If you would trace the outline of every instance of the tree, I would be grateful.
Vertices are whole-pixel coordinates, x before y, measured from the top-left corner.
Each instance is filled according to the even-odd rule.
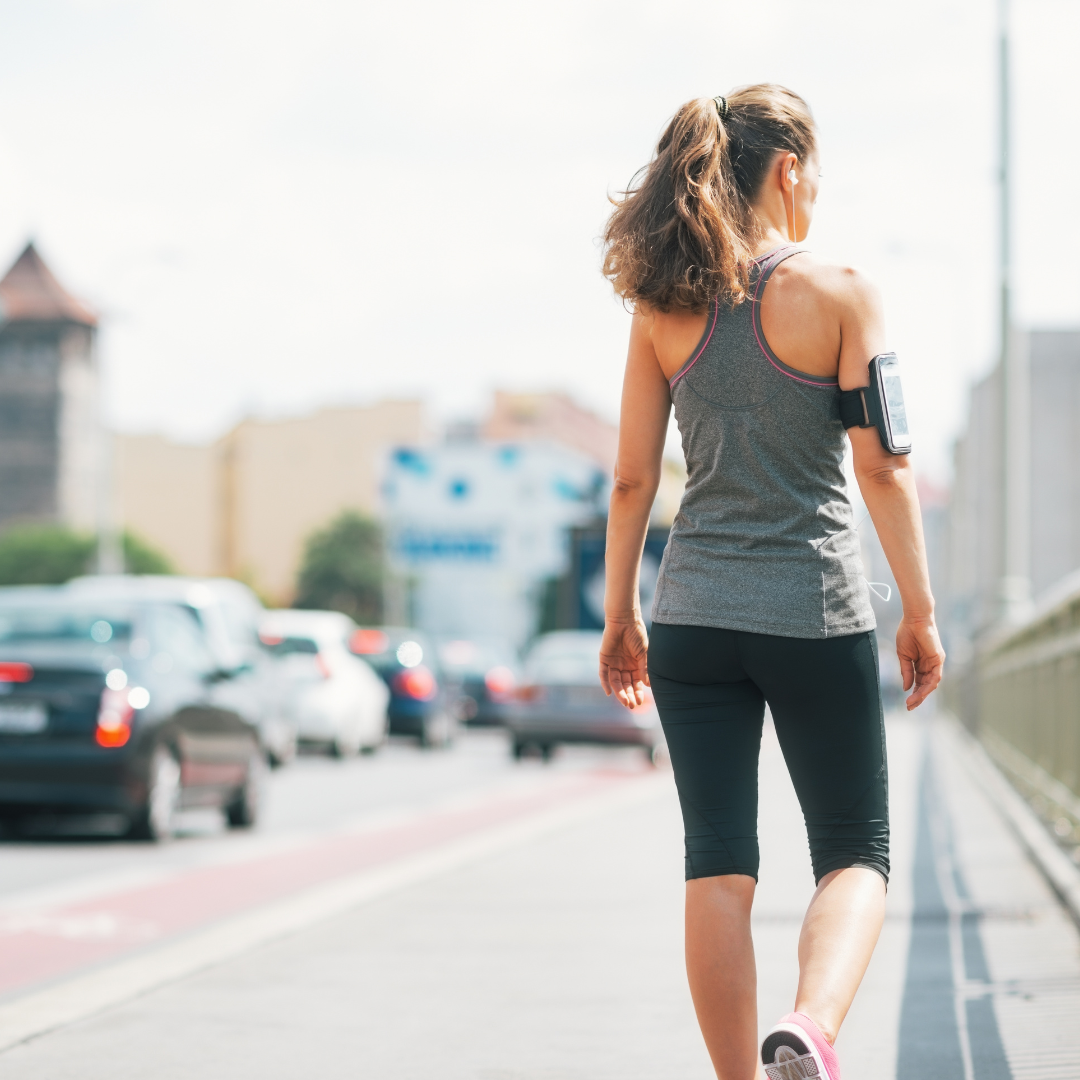
[[[295,608],[331,610],[341,611],[361,623],[379,624],[383,616],[383,588],[386,576],[386,565],[383,532],[378,522],[355,511],[345,511],[325,528],[314,533],[306,541],[303,562],[298,576]]]
[[[23,525],[9,529],[0,538],[0,585],[62,584],[72,578],[86,572],[96,550],[96,542],[93,537],[79,534],[61,526],[49,525]]]
[[[0,537],[0,585],[62,584],[74,577],[94,571],[98,541],[93,536],[79,533],[60,525],[24,525],[11,528]],[[168,574],[174,572],[169,560],[159,552],[131,533],[125,532],[122,538],[122,548],[126,572],[136,574]]]
[[[170,560],[162,553],[126,529],[122,536],[122,549],[125,569],[126,573],[138,575],[150,574],[161,575],[170,575],[176,572]]]

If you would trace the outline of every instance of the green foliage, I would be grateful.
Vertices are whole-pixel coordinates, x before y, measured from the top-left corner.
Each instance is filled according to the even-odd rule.
[[[60,584],[85,572],[97,549],[94,537],[79,534],[61,526],[47,525],[25,525],[11,528],[0,537],[0,585]]]
[[[24,525],[11,528],[0,537],[0,585],[62,584],[74,577],[94,571],[97,550],[97,538],[57,525]],[[168,574],[174,572],[169,559],[131,533],[125,532],[121,540],[126,572],[136,574]]]
[[[169,559],[163,554],[129,531],[124,531],[122,538],[122,546],[125,569],[127,573],[140,575],[145,574],[159,574],[168,575],[176,572]]]
[[[306,542],[304,558],[298,578],[294,607],[299,608],[342,611],[360,623],[379,624],[383,616],[383,588],[386,576],[386,565],[382,529],[376,521],[355,511],[345,511],[327,527],[312,534]]]

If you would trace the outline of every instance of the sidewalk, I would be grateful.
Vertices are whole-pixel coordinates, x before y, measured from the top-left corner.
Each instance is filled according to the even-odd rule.
[[[493,1080],[590,1080],[648,1078],[707,1080],[712,1076],[686,991],[681,952],[681,831],[673,785],[665,777],[637,789],[639,794],[542,830],[524,830],[484,855],[400,885],[317,923],[0,1054],[7,1080],[169,1078],[264,1080],[300,1076]],[[1080,1078],[1080,942],[1076,931],[966,768],[965,743],[952,729],[899,716],[889,722],[894,868],[886,925],[870,971],[838,1043],[846,1080],[1027,1080]],[[775,739],[768,730],[762,757],[762,871],[755,916],[762,1026],[790,1008],[796,979],[795,943],[812,882],[801,820]]]

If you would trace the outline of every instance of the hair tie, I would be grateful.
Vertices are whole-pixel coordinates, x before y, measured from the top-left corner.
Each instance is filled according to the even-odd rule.
[[[713,99],[719,116],[722,121],[727,119],[730,111],[727,99],[723,96],[717,96]]]

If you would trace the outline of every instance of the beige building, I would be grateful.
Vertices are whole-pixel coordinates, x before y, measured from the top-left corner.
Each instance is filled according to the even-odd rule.
[[[116,436],[115,467],[119,513],[124,525],[165,553],[181,572],[199,575],[229,575],[245,580],[276,604],[290,601],[306,538],[345,509],[378,511],[380,472],[386,450],[395,445],[415,445],[427,439],[419,401],[386,401],[367,407],[324,409],[310,416],[273,421],[247,420],[210,446],[181,445],[158,436]]]

